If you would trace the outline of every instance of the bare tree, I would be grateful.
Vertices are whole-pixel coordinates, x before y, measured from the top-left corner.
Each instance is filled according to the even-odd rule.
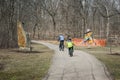
[[[56,24],[55,17],[56,17],[59,4],[60,0],[46,0],[42,1],[42,4],[41,4],[44,10],[46,10],[47,13],[51,16],[53,24],[54,34],[54,38],[55,38]]]
[[[96,6],[98,7],[100,15],[105,18],[106,18],[107,21],[105,22],[107,22],[106,27],[106,37],[108,40],[110,33],[110,18],[116,15],[116,12],[113,10],[115,10],[114,6],[115,4],[114,0],[105,0],[99,1],[97,0],[97,2]]]
[[[16,13],[15,8],[16,4],[15,6],[15,0],[11,0],[7,1],[9,0],[5,1],[7,0],[1,0],[0,3],[0,35],[1,33],[0,38],[0,48],[16,48],[18,46],[17,41],[17,17],[15,13]]]
[[[116,27],[119,26],[120,14],[120,5],[119,7],[120,1],[118,0],[26,0],[6,1],[1,0],[0,7],[0,25],[3,26],[8,25],[4,23],[7,22],[8,22],[9,26],[14,24],[10,24],[18,20],[24,23],[23,28],[24,26],[25,31],[30,32],[32,36],[35,36],[32,38],[45,39],[55,39],[58,34],[62,32],[62,33],[67,35],[68,34],[72,36],[73,37],[83,37],[86,29],[89,28],[93,30],[95,34],[95,38],[108,38],[110,34],[110,32],[115,33],[114,35],[118,34],[114,32],[119,32],[119,29]],[[1,28],[1,31],[7,30],[7,27],[3,28],[5,29]],[[8,7],[9,5],[13,7]],[[12,32],[8,32],[11,33],[12,35]],[[9,3],[12,2],[11,4]],[[13,17],[14,19],[11,18]],[[10,18],[9,20],[7,19]],[[114,30],[113,28],[114,26]],[[105,37],[104,35],[105,33]]]

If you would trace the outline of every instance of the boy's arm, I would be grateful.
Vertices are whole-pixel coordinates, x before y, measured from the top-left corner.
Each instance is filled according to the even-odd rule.
[[[74,42],[72,42],[72,43],[74,47]]]

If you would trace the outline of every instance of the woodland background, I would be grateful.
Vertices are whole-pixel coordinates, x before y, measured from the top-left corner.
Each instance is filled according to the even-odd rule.
[[[110,41],[114,41],[116,45],[119,45],[120,43],[120,0],[0,0],[0,48],[13,48],[18,46],[17,37],[17,21],[21,21],[26,32],[30,33],[30,35],[32,39],[51,40],[55,40],[60,33],[62,33],[65,35],[69,35],[75,38],[83,38],[85,32],[88,28],[92,30],[93,32],[93,37],[97,39],[105,39],[109,42]]]

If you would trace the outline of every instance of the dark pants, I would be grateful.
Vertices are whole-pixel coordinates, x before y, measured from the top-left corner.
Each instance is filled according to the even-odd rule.
[[[72,58],[74,50],[73,48],[74,47],[70,47],[69,49],[68,47],[69,54]]]
[[[61,40],[59,46],[59,50],[62,51],[60,50],[64,51],[64,40]]]

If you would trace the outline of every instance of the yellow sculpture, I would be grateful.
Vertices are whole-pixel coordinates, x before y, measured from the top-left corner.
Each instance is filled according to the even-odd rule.
[[[85,33],[85,38],[84,42],[87,42],[87,40],[89,44],[92,44],[93,42],[92,35],[92,31],[89,31]]]
[[[21,22],[18,21],[17,23],[17,27],[18,31],[17,29],[18,33],[18,46],[21,47],[26,47],[26,35]]]

